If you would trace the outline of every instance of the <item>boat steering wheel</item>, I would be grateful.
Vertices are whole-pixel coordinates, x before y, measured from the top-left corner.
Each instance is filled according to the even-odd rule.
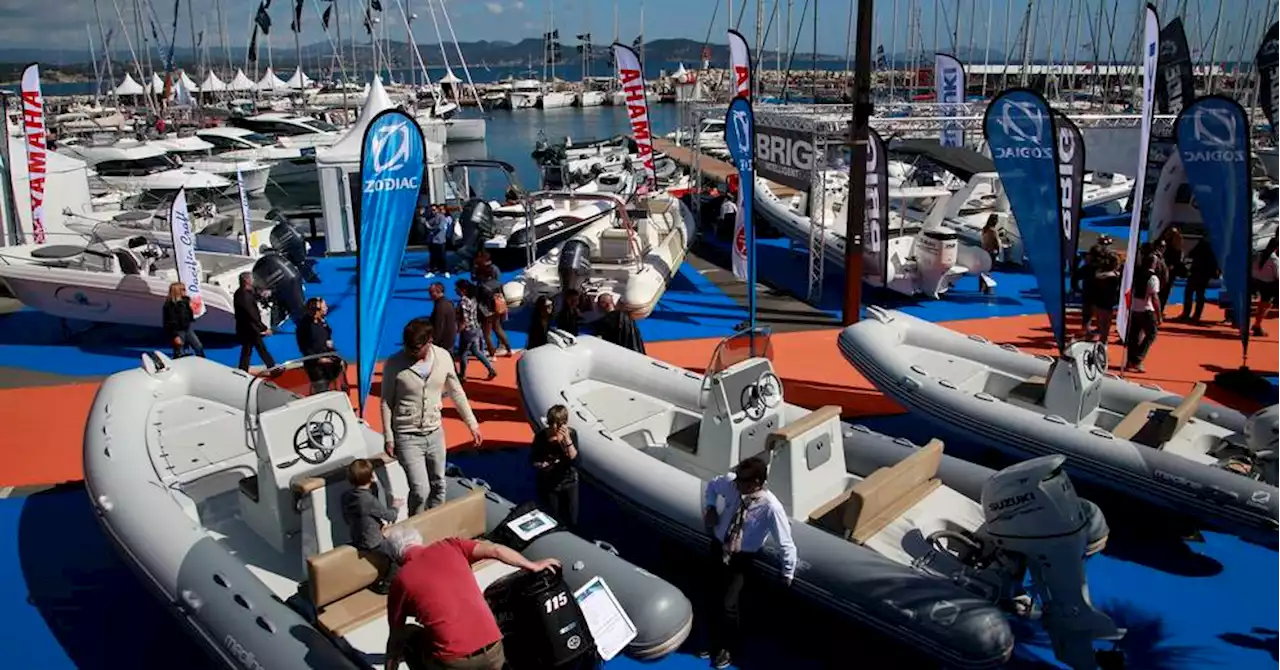
[[[763,419],[767,410],[778,406],[782,401],[782,383],[775,373],[767,371],[760,375],[756,382],[743,388],[740,400],[744,412],[750,420],[757,421]]]
[[[1107,348],[1105,343],[1099,342],[1092,348],[1087,351],[1083,354],[1083,371],[1086,379],[1091,382],[1097,379],[1108,367],[1108,357]]]
[[[336,410],[329,408],[322,408],[309,415],[306,421],[295,434],[293,448],[299,459],[311,465],[318,465],[326,462],[344,441],[347,433],[347,425],[344,417]]]

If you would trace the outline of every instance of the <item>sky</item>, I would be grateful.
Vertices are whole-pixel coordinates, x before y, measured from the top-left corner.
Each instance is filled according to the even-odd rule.
[[[563,38],[589,29],[599,45],[613,39],[615,7],[619,34],[627,43],[640,32],[642,6],[645,39],[680,37],[724,44],[729,0],[392,0],[382,0],[384,23],[393,39],[406,40],[401,11],[420,17],[411,23],[418,43],[435,43],[428,2],[439,12],[442,1],[460,41],[489,40],[517,41],[541,35],[552,13]],[[1019,29],[1030,0],[875,0],[874,42],[893,54],[907,51],[910,7],[919,9],[914,41],[926,51],[952,51],[958,15],[959,50],[983,50],[989,42],[994,50],[1017,43]],[[126,48],[117,11],[131,27],[135,1],[145,15],[154,9],[167,33],[173,16],[173,0],[0,0],[0,46],[57,49],[57,62],[87,61],[90,38],[102,50],[95,5],[105,30],[114,30],[113,48]],[[1064,58],[1087,58],[1100,7],[1108,9],[1102,22],[1101,57],[1106,61],[1113,48],[1118,56],[1129,49],[1142,0],[1035,0],[1035,56]],[[1259,15],[1267,11],[1267,25],[1276,18],[1276,0],[1156,0],[1162,23],[1179,14],[1184,18],[1191,48],[1208,58],[1212,49],[1214,24],[1220,15],[1217,60],[1239,57],[1242,50],[1249,59],[1261,38]],[[777,4],[779,18],[766,43],[772,50],[790,5],[792,41],[799,32],[798,52],[812,51],[814,5],[818,14],[818,52],[839,55],[847,54],[849,20],[854,0],[762,0],[765,24]],[[220,4],[231,46],[246,46],[256,0],[178,0],[181,4],[178,34],[179,45],[189,45],[192,21],[210,45],[219,45],[217,12]],[[319,16],[324,0],[304,0],[302,43],[324,42]],[[756,0],[733,0],[734,23],[754,43]],[[289,43],[290,0],[272,0],[273,40]],[[342,16],[357,16],[365,0],[334,0]],[[344,39],[352,35],[351,25],[344,20]],[[441,31],[447,41],[450,35],[440,15]],[[56,13],[48,11],[51,2],[61,5]],[[1115,10],[1114,28],[1108,25]]]

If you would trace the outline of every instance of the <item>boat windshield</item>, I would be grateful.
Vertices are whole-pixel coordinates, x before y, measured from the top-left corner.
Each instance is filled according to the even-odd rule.
[[[716,348],[706,369],[706,376],[713,376],[737,363],[753,358],[764,358],[772,360],[771,329],[765,325],[744,329],[722,340]]]
[[[253,373],[253,379],[248,388],[245,403],[245,417],[255,425],[260,414],[282,406],[300,398],[332,391],[347,393],[350,402],[355,406],[354,397],[349,391],[347,362],[336,353],[324,353],[293,360]]]

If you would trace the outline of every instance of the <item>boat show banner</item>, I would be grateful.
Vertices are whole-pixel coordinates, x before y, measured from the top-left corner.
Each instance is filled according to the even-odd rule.
[[[1064,114],[1054,111],[1053,116],[1056,145],[1056,158],[1058,162],[1058,174],[1063,242],[1064,261],[1068,272],[1074,267],[1074,259],[1079,250],[1079,226],[1082,214],[1082,200],[1084,184],[1086,149],[1082,134],[1074,122]]]
[[[246,255],[250,257],[258,257],[257,247],[254,243],[249,201],[244,185],[244,178],[239,165],[237,165],[236,176],[236,182],[239,200],[240,212],[242,219],[242,232],[244,239]]]
[[[17,208],[17,202],[12,179],[11,154],[8,140],[0,144],[0,194],[3,198],[4,215],[3,219],[4,227],[0,234],[0,245],[9,246],[24,244],[25,236]],[[0,118],[8,119],[8,97],[0,94]]]
[[[993,160],[1024,241],[1024,245],[1060,354],[1065,348],[1065,285],[1070,273],[1064,261],[1065,236],[1063,230],[1058,158],[1052,109],[1040,94],[1030,89],[1015,88],[1004,91],[989,104],[984,114],[983,129]]]
[[[1178,115],[1187,103],[1195,98],[1193,63],[1181,18],[1175,18],[1160,31],[1155,90],[1157,114]],[[1141,212],[1141,229],[1153,236],[1153,214],[1169,210],[1173,206],[1181,180],[1180,160],[1172,129],[1152,132],[1148,147]]]
[[[866,156],[866,204],[863,239],[864,275],[872,271],[879,276],[869,276],[866,280],[873,285],[886,286],[888,281],[888,256],[886,248],[889,231],[889,219],[890,203],[889,199],[888,156],[884,141],[876,130],[868,126],[868,138]]]
[[[1259,103],[1270,126],[1273,138],[1277,136],[1278,129],[1277,108],[1277,87],[1280,71],[1280,22],[1271,25],[1258,49],[1255,59],[1255,67],[1258,71]]]
[[[963,64],[951,54],[938,53],[935,57],[934,83],[936,100],[940,107],[938,113],[948,118],[955,117],[960,113],[966,90],[966,76]],[[959,122],[947,121],[940,132],[940,142],[942,146],[955,147],[964,147],[964,128]]]
[[[1227,97],[1212,95],[1199,98],[1184,109],[1175,122],[1175,130],[1179,152],[1193,195],[1202,214],[1213,250],[1223,273],[1222,282],[1229,296],[1246,354],[1250,327],[1249,307],[1252,254],[1252,214],[1253,204],[1251,186],[1250,128],[1246,112],[1238,103]]]
[[[362,409],[371,389],[372,376],[395,282],[399,275],[425,168],[425,145],[422,130],[414,119],[399,109],[388,109],[376,115],[365,130],[361,158],[361,209],[359,215],[359,248],[356,327],[359,405]]]
[[[635,143],[644,168],[645,181],[638,193],[646,193],[656,185],[656,173],[653,156],[653,140],[642,64],[635,50],[628,46],[618,43],[613,43],[613,50],[619,78]]]
[[[185,190],[180,188],[171,205],[170,216],[170,229],[173,245],[174,261],[179,281],[185,286],[194,318],[198,319],[207,311],[203,300],[200,281],[201,270],[196,255],[196,236],[192,229]]]
[[[736,95],[750,98],[752,86],[750,50],[744,36],[736,30],[728,30],[728,40],[731,70],[734,76]]]
[[[21,92],[23,111],[23,124],[26,141],[33,241],[38,244],[43,244],[46,240],[43,212],[47,167],[47,155],[46,128],[43,98],[38,64],[32,63],[26,67],[22,75]]]
[[[1152,121],[1155,103],[1154,92],[1158,59],[1159,25],[1158,13],[1153,5],[1148,2],[1145,13],[1143,52],[1143,97],[1139,151],[1134,193],[1131,199],[1132,204],[1124,268],[1121,277],[1121,298],[1116,319],[1116,328],[1121,341],[1126,341],[1132,295],[1132,281],[1138,254],[1140,233],[1143,220],[1144,203],[1148,202],[1145,198],[1145,178],[1150,148]]]
[[[726,114],[725,141],[739,178],[738,199],[738,209],[732,253],[733,270],[736,277],[746,280],[748,288],[748,322],[753,329],[756,324],[756,310],[755,271],[756,261],[754,228],[751,217],[754,198],[754,115],[749,98],[739,95],[731,101]]]
[[[791,129],[765,126],[756,127],[756,166],[759,176],[808,194],[812,187],[811,181],[816,159],[816,149],[813,134]]]

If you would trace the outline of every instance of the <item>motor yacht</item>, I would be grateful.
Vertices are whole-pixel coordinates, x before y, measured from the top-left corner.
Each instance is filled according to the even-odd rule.
[[[246,194],[255,195],[263,193],[267,187],[271,164],[254,160],[239,160],[214,153],[214,145],[197,136],[187,136],[162,139],[155,142],[172,156],[177,157],[183,166],[221,176],[234,182],[238,179],[242,179]]]
[[[313,153],[315,148],[329,146],[338,140],[342,135],[340,128],[330,123],[313,117],[281,112],[269,112],[246,117],[234,117],[228,120],[228,126],[241,128],[274,138],[283,146],[300,148],[305,153],[309,150]]]
[[[197,197],[210,197],[225,193],[234,186],[233,181],[221,176],[182,165],[161,146],[126,138],[109,144],[96,144],[92,142],[69,142],[60,144],[56,151],[86,161],[105,185],[113,189],[144,192],[162,196],[183,189]]]
[[[196,134],[198,138],[212,145],[211,154],[229,159],[254,161],[270,164],[268,180],[286,191],[295,186],[304,185],[315,186],[318,180],[314,151],[293,146],[284,146],[272,137],[243,128],[232,126],[199,129]]]

